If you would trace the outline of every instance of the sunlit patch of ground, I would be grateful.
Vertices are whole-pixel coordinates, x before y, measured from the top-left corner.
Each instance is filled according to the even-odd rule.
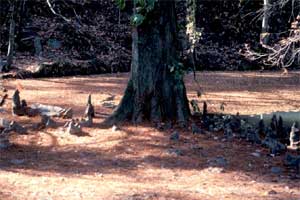
[[[4,83],[9,90],[10,98],[14,87],[21,88],[21,97],[27,100],[29,105],[36,102],[74,108],[75,117],[80,117],[84,111],[87,95],[92,92],[92,100],[99,117],[95,121],[94,128],[83,128],[87,135],[83,137],[79,137],[65,133],[61,128],[44,130],[38,132],[32,131],[27,135],[12,135],[11,139],[16,145],[9,150],[0,152],[0,199],[6,200],[15,199],[23,200],[30,199],[86,199],[220,199],[287,199],[300,199],[300,180],[291,178],[293,173],[282,165],[282,157],[271,158],[267,156],[268,151],[259,146],[251,145],[243,141],[223,142],[213,136],[198,136],[192,135],[190,130],[179,130],[181,136],[179,142],[170,142],[169,137],[173,130],[159,131],[146,124],[140,126],[124,125],[116,133],[99,125],[103,118],[111,113],[112,109],[103,107],[103,101],[108,97],[115,96],[113,103],[117,104],[120,100],[127,81],[128,74],[28,80],[8,80]],[[299,109],[300,105],[300,72],[292,72],[285,76],[278,73],[264,73],[248,72],[244,73],[205,72],[197,74],[203,95],[199,100],[196,95],[197,87],[190,74],[186,79],[189,98],[208,102],[210,111],[220,112],[220,103],[225,102],[225,113],[255,114],[264,112],[294,110]],[[24,117],[11,117],[10,112],[10,99],[4,107],[6,113],[1,113],[4,117],[15,120],[28,126],[39,121],[38,117],[31,119]],[[217,168],[210,165],[210,161],[217,157],[224,157],[229,162],[226,166]],[[272,174],[270,168],[277,165],[283,169],[282,174]],[[256,151],[260,151],[261,157],[257,158],[250,154]],[[180,155],[175,153],[179,151]]]
[[[220,112],[220,105],[223,101],[225,104],[225,113],[235,114],[239,112],[242,114],[255,114],[267,112],[280,111],[300,110],[300,72],[291,72],[287,75],[283,75],[279,72],[270,73],[248,72],[241,73],[221,72],[217,73],[213,72],[206,72],[198,75],[197,78],[204,94],[201,99],[207,101],[209,106],[214,111]],[[196,85],[194,81],[188,81],[187,84],[190,92],[188,97],[197,99],[195,90],[197,89]],[[190,76],[185,80],[193,80],[192,76]]]

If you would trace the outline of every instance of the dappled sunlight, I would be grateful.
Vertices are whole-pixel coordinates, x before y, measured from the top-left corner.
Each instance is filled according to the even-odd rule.
[[[196,99],[200,102],[206,101],[212,112],[219,112],[220,103],[225,103],[225,113],[235,114],[237,112],[245,114],[254,114],[266,112],[297,110],[300,100],[300,91],[298,91],[300,83],[300,72],[293,72],[287,75],[282,75],[281,72],[267,72],[263,73],[251,72],[242,72],[238,73],[228,72],[199,72],[196,77],[200,83],[202,97],[198,99],[197,94],[198,87],[191,74],[186,77],[186,82],[189,99]],[[21,87],[21,97],[26,99],[30,103],[36,102],[48,104],[47,103],[64,106],[72,106],[75,110],[83,112],[87,96],[91,92],[93,102],[96,107],[102,107],[102,101],[109,97],[114,96],[115,106],[121,100],[129,74],[125,74],[113,75],[99,75],[60,79],[56,78],[51,79],[19,80],[5,82],[5,85],[11,90],[10,95],[13,89]],[[106,110],[107,114],[112,110]]]
[[[226,0],[63,0],[0,0],[0,200],[247,200],[300,200],[300,100],[300,0],[239,0],[234,1]]]
[[[91,132],[92,137],[80,138],[70,135],[63,135],[55,141],[47,134],[40,133],[35,136],[46,145],[48,140],[48,147],[35,142],[36,138],[15,139],[16,146],[1,158],[1,169],[0,174],[1,180],[6,182],[1,191],[6,192],[12,187],[16,187],[14,195],[21,196],[34,189],[36,197],[41,198],[48,195],[63,197],[65,192],[73,191],[82,198],[88,198],[98,196],[104,197],[113,193],[118,196],[115,192],[123,194],[133,195],[137,193],[146,194],[154,190],[153,195],[169,194],[181,194],[192,199],[220,199],[228,195],[233,199],[238,199],[242,196],[252,199],[265,199],[269,190],[275,189],[278,193],[278,197],[292,197],[299,194],[297,181],[292,183],[285,179],[277,183],[277,177],[266,173],[267,169],[263,167],[264,162],[259,158],[250,157],[253,148],[240,142],[224,143],[221,149],[219,141],[213,141],[204,136],[192,136],[189,132],[184,132],[181,140],[177,143],[169,141],[170,132],[160,132],[151,128],[126,126],[112,134],[107,130],[103,129],[96,132]],[[228,166],[220,167],[221,173],[216,172],[218,168],[209,166],[206,160],[217,156],[224,156],[229,162]],[[167,152],[170,148],[182,149],[182,157]],[[18,165],[9,162],[13,159],[24,159],[24,164]],[[252,163],[254,168],[248,168],[248,164],[239,159],[245,159]],[[24,140],[34,141],[34,144],[25,143]],[[199,150],[193,149],[196,145],[202,148]],[[235,156],[236,152],[239,152],[239,156]],[[269,163],[275,162],[270,159]]]
[[[221,142],[213,137],[221,137],[221,133],[214,135],[192,135],[191,130],[179,130],[180,138],[178,142],[170,140],[170,136],[174,130],[160,131],[149,124],[138,126],[125,124],[115,131],[101,126],[103,119],[112,113],[113,109],[102,105],[107,99],[116,106],[120,100],[127,81],[128,74],[122,74],[117,77],[100,75],[98,76],[54,79],[6,81],[10,96],[15,87],[22,87],[20,95],[30,103],[41,103],[73,108],[75,118],[80,118],[84,111],[88,94],[92,92],[92,101],[96,110],[96,116],[93,127],[82,129],[87,135],[80,137],[66,133],[62,127],[65,120],[59,119],[53,119],[60,125],[56,128],[36,131],[32,128],[33,124],[39,122],[41,118],[15,117],[11,116],[10,112],[11,106],[10,97],[4,107],[5,111],[2,115],[11,120],[16,120],[29,128],[29,135],[11,135],[11,141],[16,145],[9,150],[1,152],[0,163],[0,177],[1,195],[14,199],[19,199],[29,193],[28,199],[36,198],[40,199],[50,197],[60,199],[66,198],[71,194],[77,199],[99,199],[148,198],[156,199],[156,197],[192,199],[238,199],[242,196],[248,199],[269,199],[268,191],[276,190],[278,199],[292,199],[300,195],[298,187],[300,180],[289,180],[288,171],[284,171],[282,176],[270,173],[270,167],[282,165],[283,156],[272,158],[267,156],[268,151],[257,145],[251,145],[244,141]],[[258,77],[251,72],[240,73],[250,78],[238,78],[235,73],[216,73],[204,72],[198,74],[201,84],[203,96],[198,99],[196,92],[197,88],[191,77],[187,77],[186,82],[189,99],[196,99],[200,102],[207,101],[210,112],[220,112],[220,103],[225,102],[225,113],[255,113],[297,109],[300,101],[300,94],[297,82],[289,81],[289,86],[283,86],[281,81],[285,80],[274,81],[271,72],[264,81],[268,87],[264,87],[257,81]],[[224,166],[211,166],[212,159],[222,156],[228,163]],[[263,157],[258,158],[251,155],[257,149]],[[7,195],[14,187],[14,194]]]
[[[196,99],[200,102],[206,101],[208,103],[208,107],[211,112],[220,112],[232,114],[236,114],[238,112],[242,114],[253,114],[266,113],[278,111],[284,111],[299,110],[300,92],[298,89],[300,85],[300,73],[296,71],[288,75],[284,75],[280,72],[266,72],[262,73],[252,72],[241,72],[237,73],[231,72],[201,72],[197,73],[197,78],[200,84],[202,94],[201,98],[197,98],[197,92],[199,89],[196,84],[191,78],[187,77],[186,81],[189,99]],[[223,102],[225,105],[225,110],[221,112],[220,106]]]

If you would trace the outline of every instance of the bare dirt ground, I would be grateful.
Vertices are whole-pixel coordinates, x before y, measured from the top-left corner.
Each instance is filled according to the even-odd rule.
[[[0,200],[34,200],[63,199],[70,200],[83,199],[87,200],[100,199],[126,199],[130,200],[145,199],[251,199],[255,200],[265,199],[300,200],[300,180],[292,178],[294,171],[283,167],[283,156],[273,158],[268,156],[268,151],[258,146],[241,141],[224,142],[215,138],[217,134],[212,136],[204,135],[198,136],[192,135],[191,130],[179,130],[181,136],[178,142],[169,141],[169,137],[174,130],[164,131],[159,131],[146,124],[139,126],[125,125],[119,130],[114,132],[101,126],[100,122],[111,113],[112,109],[103,107],[103,102],[107,97],[115,96],[113,101],[116,105],[121,97],[128,78],[128,74],[79,77],[26,80],[7,80],[3,83],[9,90],[10,98],[14,88],[19,88],[21,92],[21,97],[27,100],[29,104],[38,102],[66,107],[71,105],[75,112],[75,116],[80,117],[84,111],[87,95],[91,93],[98,117],[93,128],[84,128],[86,135],[81,137],[67,134],[60,128],[37,131],[32,131],[27,135],[11,135],[11,141],[16,145],[10,149],[0,152]],[[277,72],[267,73],[245,72],[241,73],[219,72],[205,72],[197,74],[201,85],[203,94],[199,101],[207,101],[210,111],[219,112],[220,103],[225,102],[225,113],[255,114],[265,112],[295,110],[300,110],[300,72],[292,72],[284,76]],[[29,126],[39,121],[39,118],[30,119],[26,117],[11,117],[10,112],[10,99],[3,107],[5,111],[0,115]],[[197,99],[196,85],[189,74],[186,78],[189,99]],[[222,157],[227,160],[227,164],[220,168],[211,166],[210,161],[217,157]],[[280,166],[283,171],[278,174],[270,172],[273,166]],[[252,152],[260,152],[260,157],[252,156]]]

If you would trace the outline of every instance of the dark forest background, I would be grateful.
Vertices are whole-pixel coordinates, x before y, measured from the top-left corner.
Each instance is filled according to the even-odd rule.
[[[19,21],[16,31],[16,47],[17,55],[30,57],[36,55],[36,41],[42,45],[42,57],[49,59],[67,59],[86,60],[97,59],[97,64],[110,71],[129,71],[131,60],[131,30],[130,19],[131,9],[129,3],[124,11],[120,11],[113,1],[107,0],[56,0],[51,2],[56,11],[71,20],[70,24],[53,14],[44,0],[28,0],[19,7],[20,14]],[[224,0],[214,1],[203,0],[197,1],[196,10],[196,17],[197,31],[202,34],[196,45],[196,64],[197,70],[247,70],[258,69],[260,64],[244,57],[240,54],[246,44],[255,49],[261,48],[259,43],[261,31],[263,1],[247,0]],[[287,36],[291,24],[296,16],[291,16],[291,2],[270,16],[271,31],[276,39]],[[0,8],[0,43],[1,57],[5,57],[8,48],[9,24],[9,12],[10,6],[8,0],[2,0]],[[179,36],[184,37],[186,18],[186,10],[184,1],[177,1],[176,6],[178,17]],[[182,55],[183,61],[186,56]]]

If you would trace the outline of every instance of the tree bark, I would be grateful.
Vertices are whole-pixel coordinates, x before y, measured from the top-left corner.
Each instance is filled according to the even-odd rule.
[[[264,12],[263,14],[262,27],[261,38],[260,40],[261,44],[266,45],[268,45],[270,40],[270,20],[272,9],[272,0],[264,0],[263,11]]]
[[[22,28],[22,15],[25,11],[25,6],[26,0],[11,0],[9,1],[10,5],[10,18],[9,37],[9,41],[7,55],[7,61],[3,69],[3,71],[9,71],[13,62],[13,57],[15,53],[15,44],[18,43],[18,38],[17,37],[19,34]]]
[[[8,71],[11,66],[13,62],[13,58],[15,42],[15,13],[16,9],[15,6],[15,2],[13,1],[11,1],[10,9],[11,13],[10,25],[9,32],[9,42],[7,56],[7,63],[4,70],[7,71]]]
[[[175,2],[169,1],[159,0],[156,4],[154,9],[148,14],[146,20],[142,25],[133,28],[132,37],[133,41],[132,48],[132,67],[130,77],[124,96],[115,112],[105,121],[110,124],[130,120],[137,123],[146,120],[150,120],[151,122],[170,121],[176,121],[183,125],[187,122],[190,114],[185,86],[183,80],[183,70],[178,60],[176,48],[177,48]]]
[[[194,69],[194,71],[196,67],[195,65],[196,61],[195,46],[197,40],[196,21],[196,0],[186,0],[186,4],[187,14],[186,19],[187,23],[186,28],[186,34],[188,38],[188,44],[189,48],[188,51],[189,57],[189,61]]]
[[[262,33],[265,33],[269,31],[269,20],[270,12],[269,14],[270,10],[270,0],[264,0],[264,8],[263,8],[264,10],[262,24]]]

